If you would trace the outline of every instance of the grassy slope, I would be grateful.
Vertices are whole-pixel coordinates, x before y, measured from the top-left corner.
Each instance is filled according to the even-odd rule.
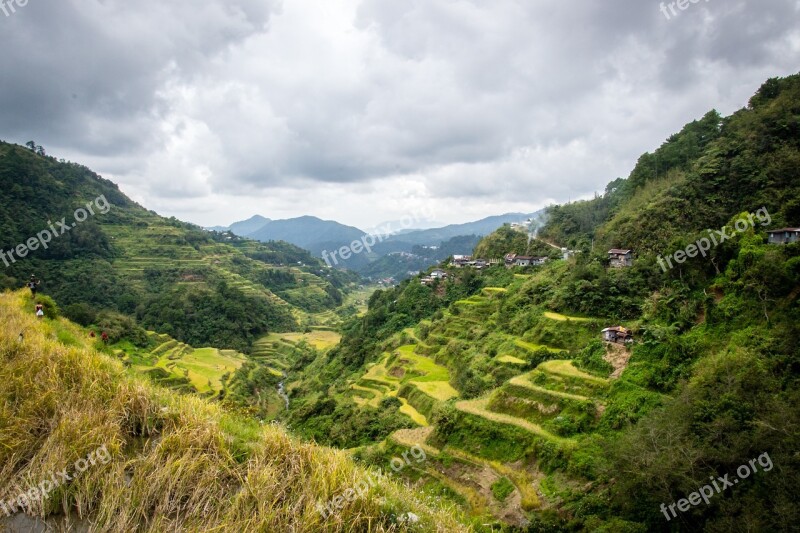
[[[30,481],[44,479],[105,444],[113,457],[108,465],[94,467],[34,506],[33,513],[41,517],[66,511],[74,519],[91,519],[93,531],[159,531],[170,530],[203,531],[388,531],[402,528],[393,523],[393,516],[410,510],[420,517],[419,526],[425,530],[452,531],[466,530],[451,513],[431,507],[422,494],[415,494],[391,481],[382,482],[325,522],[313,506],[318,499],[326,500],[364,479],[367,473],[339,452],[295,441],[279,428],[264,426],[225,414],[219,407],[196,397],[177,395],[125,374],[120,363],[91,349],[64,345],[57,337],[80,336],[80,330],[62,321],[37,321],[28,310],[32,302],[22,291],[0,295],[0,480],[0,498],[11,499]],[[20,330],[25,334],[22,344],[17,340]]]

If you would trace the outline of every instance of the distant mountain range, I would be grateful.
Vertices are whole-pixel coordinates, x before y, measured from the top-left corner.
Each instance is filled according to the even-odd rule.
[[[543,210],[532,213],[509,213],[462,224],[453,224],[438,228],[417,230],[404,230],[400,224],[385,223],[377,228],[376,234],[384,236],[370,251],[356,254],[345,260],[331,266],[342,267],[374,275],[376,268],[367,268],[376,260],[401,252],[412,253],[415,246],[436,247],[457,237],[472,236],[485,236],[507,223],[519,222],[542,216]],[[230,231],[236,235],[264,242],[283,241],[305,249],[321,258],[324,252],[330,252],[345,247],[367,235],[364,230],[334,221],[319,219],[313,215],[281,220],[274,220],[257,215],[246,220],[234,223],[227,227],[207,228],[218,231]],[[398,272],[398,265],[391,266],[394,260],[390,257],[381,263],[387,264],[386,274]],[[473,250],[464,248],[456,253],[470,254]],[[423,262],[431,263],[435,260],[421,257]],[[467,243],[472,241],[462,239],[456,243]]]

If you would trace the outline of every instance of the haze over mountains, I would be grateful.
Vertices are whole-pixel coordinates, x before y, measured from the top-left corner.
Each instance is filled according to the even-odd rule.
[[[472,240],[456,241],[455,248],[446,244],[454,238],[472,236],[481,237],[489,234],[505,224],[540,218],[544,211],[539,211],[532,213],[509,213],[460,224],[453,224],[438,228],[418,229],[408,229],[409,222],[397,221],[382,224],[372,230],[371,234],[381,237],[370,253],[355,254],[347,260],[338,261],[334,266],[351,269],[361,273],[367,273],[372,277],[391,276],[400,263],[407,264],[408,256],[384,262],[377,270],[374,263],[382,258],[400,253],[415,255],[419,261],[412,265],[411,272],[433,264],[442,258],[429,254],[421,255],[413,251],[421,252],[420,247],[431,249],[447,247],[451,254],[470,255],[476,241]],[[368,234],[366,231],[331,220],[323,220],[313,216],[305,216],[282,220],[272,220],[258,214],[246,220],[236,222],[227,227],[208,228],[219,231],[230,231],[236,235],[265,242],[284,241],[307,250],[319,258],[326,251],[338,250],[341,246],[346,246]]]

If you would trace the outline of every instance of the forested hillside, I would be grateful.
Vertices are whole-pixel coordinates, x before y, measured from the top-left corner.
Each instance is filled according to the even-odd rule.
[[[561,246],[580,251],[567,261],[553,257],[545,266],[508,269],[501,266],[482,270],[446,268],[448,277],[425,286],[417,278],[371,296],[367,313],[348,322],[339,347],[316,358],[292,378],[291,426],[302,434],[342,447],[360,446],[358,455],[369,463],[387,451],[364,444],[386,438],[385,447],[422,441],[430,458],[417,482],[440,492],[483,520],[495,520],[528,531],[792,530],[800,519],[796,506],[800,465],[796,457],[800,411],[798,299],[800,292],[800,244],[768,245],[766,230],[800,225],[800,76],[767,81],[746,108],[725,119],[713,112],[690,124],[652,154],[644,154],[628,179],[615,180],[596,200],[552,207],[537,247]],[[675,504],[718,478],[733,477],[749,464],[750,473],[698,505]],[[528,243],[504,229],[481,242],[476,253],[493,254]],[[658,258],[674,257],[714,231],[727,236],[705,250],[663,267]],[[614,246],[634,250],[632,267],[611,268],[607,251]],[[604,342],[600,330],[620,325],[632,343]]]
[[[552,207],[548,211],[548,224],[541,231],[542,236],[572,248],[589,249],[593,238],[596,246],[602,248],[635,246],[638,252],[660,253],[705,229],[718,229],[738,213],[766,207],[772,216],[774,229],[797,223],[800,219],[800,82],[797,75],[788,78],[768,80],[751,99],[748,107],[724,118],[714,111],[687,125],[654,152],[641,156],[629,178],[616,180],[608,185],[603,196],[596,199]]]
[[[328,269],[306,251],[285,243],[259,243],[239,238],[228,233],[208,232],[196,226],[159,216],[135,204],[118,190],[117,186],[79,165],[56,160],[24,147],[3,143],[0,147],[0,223],[4,229],[0,241],[0,248],[8,252],[29,241],[48,230],[50,241],[21,257],[7,257],[0,273],[0,287],[21,288],[33,273],[41,282],[40,291],[56,298],[68,316],[86,325],[98,322],[98,316],[119,313],[135,318],[140,325],[196,346],[206,345],[244,350],[269,331],[290,331],[305,326],[307,315],[341,306],[344,294],[357,277]]]

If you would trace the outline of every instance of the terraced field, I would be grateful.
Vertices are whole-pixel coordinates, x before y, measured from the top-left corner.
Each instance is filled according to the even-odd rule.
[[[427,475],[461,496],[473,514],[485,513],[520,526],[526,524],[524,512],[543,506],[539,480],[545,477],[532,466],[517,462],[535,442],[568,454],[577,447],[582,436],[593,431],[602,416],[612,380],[590,374],[575,367],[569,357],[570,350],[548,345],[549,340],[561,341],[560,336],[578,332],[582,339],[592,338],[595,319],[572,317],[549,312],[537,329],[525,332],[525,338],[496,330],[487,333],[485,324],[495,318],[505,290],[485,287],[480,293],[459,301],[439,320],[425,322],[420,329],[407,328],[392,341],[411,340],[417,344],[402,346],[384,355],[352,387],[355,401],[376,406],[383,397],[395,395],[408,400],[424,417],[433,405],[451,404],[463,417],[458,425],[442,434],[427,416],[428,427],[418,421],[420,429],[396,431],[388,440],[404,446],[422,445],[432,459],[425,469]],[[463,400],[449,381],[457,366],[464,364],[468,357],[481,357],[504,378],[501,384],[475,399]],[[495,499],[489,487],[503,477],[515,487],[507,505]],[[529,370],[532,361],[538,362],[535,369]]]
[[[544,317],[552,320],[561,321],[589,322],[596,322],[600,319],[569,316],[557,313],[551,312],[544,312],[543,315]]]
[[[299,346],[303,341],[315,349],[322,351],[329,349],[337,344],[341,337],[338,333],[326,330],[313,330],[308,333],[293,332],[287,333],[273,333],[265,336],[255,342],[251,354],[251,358],[267,366],[272,373],[279,376],[283,376],[297,352]]]
[[[450,376],[447,368],[437,364],[432,359],[414,352],[418,345],[406,345],[398,348],[391,353],[384,353],[382,359],[368,368],[364,375],[355,383],[350,385],[353,400],[360,405],[378,406],[384,397],[397,397],[402,404],[400,411],[420,426],[427,426],[428,422],[426,414],[435,402],[444,401],[457,397],[459,393],[449,384]]]
[[[571,361],[563,360],[550,360],[539,365],[538,370],[566,378],[572,378],[582,380],[601,385],[607,385],[609,381],[605,379],[589,374],[578,369],[573,365]]]
[[[540,426],[521,418],[490,410],[489,407],[490,398],[486,397],[477,400],[463,401],[457,403],[456,408],[461,411],[478,416],[497,423],[512,425],[518,427],[535,434],[560,443],[566,443],[571,441],[561,438],[546,431]]]
[[[282,341],[294,344],[304,341],[316,349],[321,350],[325,350],[333,347],[338,344],[341,338],[340,334],[332,331],[319,329],[308,333],[291,332],[289,333],[277,333],[271,334],[257,341],[256,343]]]
[[[234,372],[248,360],[247,356],[233,350],[221,350],[214,348],[203,348],[197,349],[166,336],[149,332],[150,337],[160,343],[152,351],[148,352],[135,349],[117,349],[116,354],[134,370],[148,375],[155,381],[174,390],[185,392],[194,392],[213,397],[218,396],[225,388]]]
[[[176,285],[202,285],[208,283],[210,278],[224,280],[229,286],[237,288],[247,296],[262,299],[280,307],[291,307],[293,316],[303,328],[308,327],[333,330],[341,324],[341,318],[332,311],[316,314],[305,311],[289,301],[303,302],[310,300],[324,301],[327,296],[326,289],[327,281],[316,275],[295,266],[271,265],[248,257],[243,253],[248,250],[256,252],[257,243],[239,243],[236,247],[220,244],[206,244],[194,246],[184,240],[185,230],[168,225],[139,222],[147,227],[133,227],[129,224],[107,225],[105,230],[117,249],[122,253],[113,260],[113,268],[134,287],[146,292],[146,277],[148,271],[176,271],[180,274]],[[297,287],[281,290],[282,297],[255,280],[268,271],[289,273],[295,280]]]
[[[521,359],[510,355],[505,355],[497,357],[497,361],[504,363],[507,363],[513,365],[518,365],[522,366],[527,364],[527,361]]]
[[[552,353],[561,353],[566,351],[566,350],[554,348],[545,345],[535,344],[524,341],[520,339],[515,339],[514,344],[518,347],[528,351],[534,353],[542,349],[544,349]]]

